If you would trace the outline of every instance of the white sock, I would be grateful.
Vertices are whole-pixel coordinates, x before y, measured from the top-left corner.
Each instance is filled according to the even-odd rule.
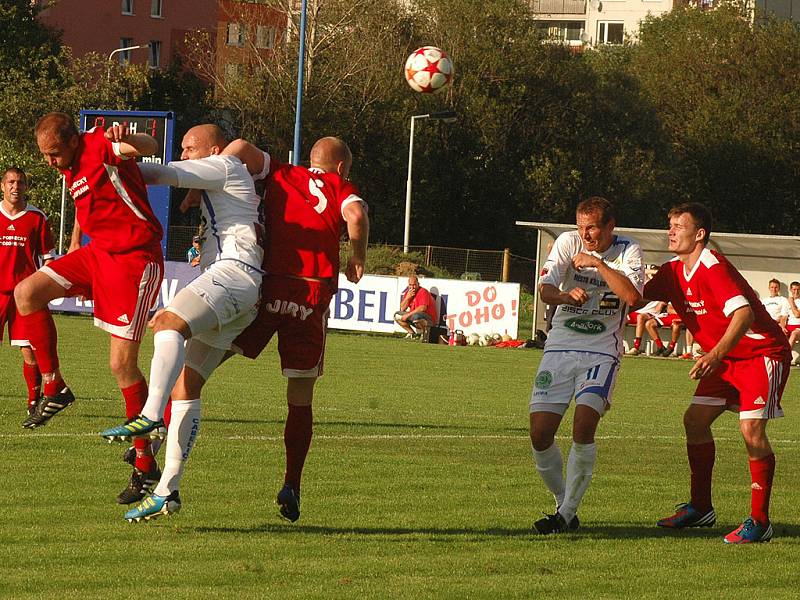
[[[554,442],[550,447],[542,451],[533,450],[533,457],[536,465],[536,469],[547,487],[553,495],[558,507],[564,502],[565,486],[563,472],[563,461],[562,454],[558,445]]]
[[[154,492],[158,496],[167,496],[172,492],[178,490],[183,473],[186,461],[195,443],[200,424],[201,412],[201,403],[199,399],[172,402],[172,415],[166,442],[165,461],[161,478]]]
[[[163,330],[154,334],[154,352],[150,372],[148,398],[141,414],[149,419],[156,421],[162,419],[171,392],[184,365],[185,359],[185,338],[176,330]]]
[[[566,474],[566,492],[564,500],[558,511],[568,524],[576,514],[579,505],[590,484],[596,459],[596,443],[582,444],[573,442],[568,458]]]

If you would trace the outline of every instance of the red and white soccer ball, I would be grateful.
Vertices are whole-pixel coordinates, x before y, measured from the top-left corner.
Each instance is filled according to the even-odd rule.
[[[439,48],[431,46],[426,46],[418,49],[409,56],[405,64],[405,76],[408,83],[415,91],[428,94],[439,93],[452,81],[453,73],[453,66],[452,62],[445,52]]]

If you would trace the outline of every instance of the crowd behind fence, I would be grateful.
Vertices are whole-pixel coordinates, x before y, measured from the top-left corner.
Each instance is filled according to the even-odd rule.
[[[520,283],[529,292],[533,284],[535,271],[535,259],[516,255],[507,250],[481,250],[449,247],[431,246],[411,246],[409,250],[423,257],[424,266],[428,267],[435,266],[446,271],[455,278],[491,281],[504,281]],[[167,260],[180,261],[186,260],[186,253],[192,244],[192,237],[197,234],[197,226],[172,226],[169,230],[167,253]],[[401,251],[403,246],[388,246]]]

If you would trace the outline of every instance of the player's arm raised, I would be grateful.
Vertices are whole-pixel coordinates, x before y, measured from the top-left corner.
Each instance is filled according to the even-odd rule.
[[[366,257],[369,233],[369,220],[367,212],[361,201],[353,201],[344,206],[342,212],[347,224],[347,229],[350,242],[351,252],[345,272],[347,279],[355,284],[363,277]]]
[[[158,143],[152,136],[142,133],[130,133],[127,125],[113,125],[105,131],[105,137],[114,144],[118,144],[117,154],[126,157],[149,156],[155,154],[158,150]]]
[[[266,153],[246,140],[239,138],[229,143],[222,151],[220,155],[233,155],[240,159],[247,168],[249,173],[254,176],[254,179],[263,179],[267,174],[269,167]]]
[[[633,306],[642,300],[642,295],[628,276],[624,272],[614,269],[606,263],[600,258],[591,254],[582,252],[573,257],[572,263],[574,268],[578,270],[589,268],[596,268],[598,273],[606,282],[613,293],[629,306]]]
[[[748,304],[740,307],[731,314],[731,319],[725,332],[717,344],[694,364],[689,374],[691,379],[698,379],[711,373],[719,367],[723,358],[731,351],[750,328],[755,319],[752,308]]]

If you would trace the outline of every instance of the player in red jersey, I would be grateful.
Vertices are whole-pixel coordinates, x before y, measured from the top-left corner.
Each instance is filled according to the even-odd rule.
[[[3,197],[0,203],[0,342],[7,322],[10,345],[19,347],[23,358],[23,374],[28,391],[27,408],[28,417],[34,414],[41,390],[41,375],[25,331],[20,326],[13,294],[15,285],[42,266],[52,261],[54,244],[50,228],[45,214],[26,200],[27,180],[25,173],[17,167],[9,167],[2,175],[0,182]]]
[[[74,401],[74,396],[64,383],[58,368],[54,327],[45,320],[47,303],[56,297],[83,296],[94,299],[94,324],[111,334],[110,366],[124,397],[129,417],[137,415],[146,401],[148,386],[138,366],[139,347],[148,319],[148,311],[155,303],[163,275],[163,258],[160,244],[162,229],[149,204],[145,185],[134,157],[156,153],[157,143],[150,135],[129,133],[126,126],[114,126],[105,131],[99,127],[79,134],[71,117],[63,113],[48,113],[35,126],[36,141],[47,163],[63,174],[76,206],[76,232],[83,230],[91,241],[81,248],[75,239],[69,253],[24,280],[16,287],[15,298],[43,375],[44,397],[33,416],[25,423],[32,428],[44,425],[51,417]],[[160,475],[147,440],[136,441],[137,456],[129,487],[117,497],[120,504],[139,501]]]
[[[267,235],[261,303],[257,317],[234,342],[234,350],[250,358],[257,358],[276,332],[283,375],[288,378],[287,389],[288,415],[284,432],[286,467],[283,487],[277,497],[281,515],[294,522],[299,518],[301,475],[312,437],[312,407],[314,384],[322,374],[328,309],[333,294],[337,289],[339,269],[339,243],[343,232],[347,231],[352,251],[345,272],[348,281],[357,283],[363,275],[369,228],[367,208],[356,187],[347,180],[353,157],[347,145],[339,138],[325,137],[315,142],[310,155],[310,168],[282,163],[241,140],[231,143],[223,153],[235,153],[246,162],[251,173],[268,173],[263,204]]]
[[[688,455],[691,473],[691,501],[680,506],[675,514],[658,522],[658,526],[676,528],[713,526],[716,518],[711,496],[712,473],[715,457],[715,446],[711,425],[726,410],[738,411],[741,430],[747,450],[751,475],[751,514],[739,527],[724,538],[725,543],[769,542],[773,533],[768,511],[775,466],[775,457],[766,433],[768,419],[783,416],[780,400],[788,378],[791,357],[787,340],[777,323],[769,315],[755,292],[731,263],[721,254],[706,247],[711,233],[711,215],[707,208],[697,203],[685,203],[669,211],[669,249],[678,256],[665,264],[645,287],[644,294],[646,298],[670,301],[688,329],[706,353],[696,361],[689,373],[691,378],[700,380],[693,398],[684,416]]]

